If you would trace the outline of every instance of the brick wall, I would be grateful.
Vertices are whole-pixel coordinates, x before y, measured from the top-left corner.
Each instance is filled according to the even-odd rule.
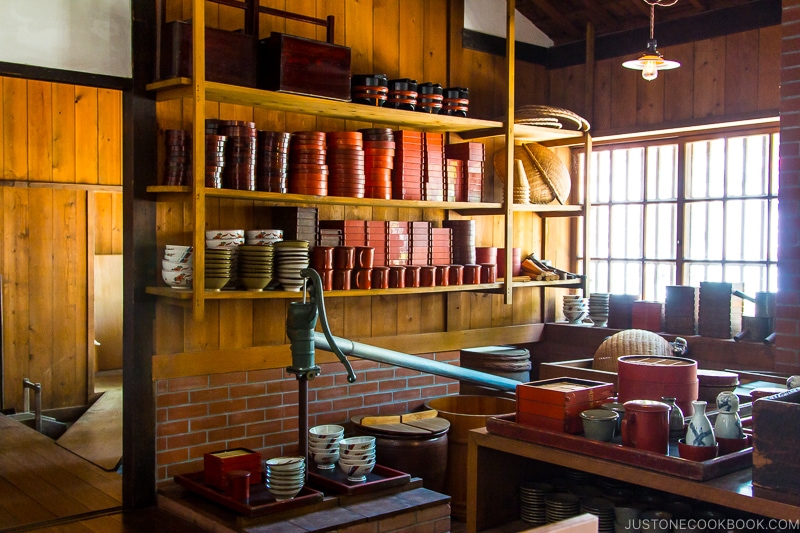
[[[776,370],[788,373],[800,373],[800,0],[783,0],[782,29],[781,101],[780,108],[781,121],[780,132],[781,136],[780,151],[779,233],[778,264],[779,268],[777,310]]]
[[[229,448],[244,447],[259,451],[266,457],[297,453],[298,403],[298,384],[295,377],[282,368],[160,380],[155,383],[156,409],[157,482],[164,483],[175,475],[202,470],[203,453]],[[321,364],[322,375],[309,382],[309,427],[321,424],[345,424],[352,416],[367,414],[396,414],[412,411],[423,405],[427,399],[458,393],[459,385],[457,381],[355,358],[351,362],[358,380],[350,385],[344,367],[338,363]],[[420,356],[442,362],[458,364],[459,352],[445,352]]]

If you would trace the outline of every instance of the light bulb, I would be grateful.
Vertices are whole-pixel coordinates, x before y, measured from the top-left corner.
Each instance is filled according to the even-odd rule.
[[[658,74],[657,62],[654,60],[645,60],[642,71],[642,78],[648,81],[651,81],[657,78]]]

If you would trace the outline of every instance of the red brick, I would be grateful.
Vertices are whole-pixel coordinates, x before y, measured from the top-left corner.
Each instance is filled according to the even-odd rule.
[[[340,528],[337,531],[341,533],[378,533],[378,523],[374,521],[370,521],[368,522],[364,522]]]
[[[421,376],[407,378],[408,387],[421,387],[426,386],[433,385],[435,380],[433,375],[419,375]]]
[[[449,518],[451,514],[450,505],[448,504],[444,504],[417,510],[417,522],[424,522],[446,517]]]
[[[234,373],[217,374],[209,376],[208,386],[213,387],[236,384],[247,383],[247,372],[232,372]]]
[[[285,405],[294,404],[298,403],[299,396],[299,392],[297,390],[289,392],[282,394],[282,403]]]
[[[249,436],[239,439],[231,440],[227,443],[229,448],[245,448],[249,449],[254,450],[258,449],[264,446],[264,438],[260,436]]]
[[[447,395],[448,393],[448,387],[445,385],[437,385],[439,386],[427,387],[421,389],[421,394],[423,398],[434,398]]]
[[[228,399],[228,387],[216,387],[218,388],[200,390],[191,392],[190,397],[190,401],[193,403],[197,403],[210,402]]]
[[[378,391],[378,384],[375,382],[362,382],[360,383],[356,383],[349,385],[348,389],[348,395],[361,395]]]
[[[309,404],[308,409],[308,413],[315,413],[326,412],[330,411],[333,405],[331,401],[325,401],[321,402],[316,402]]]
[[[421,398],[420,389],[405,389],[401,390],[398,390],[393,393],[393,401],[408,400],[418,399]]]
[[[214,415],[215,414],[226,414],[246,410],[247,408],[247,400],[243,399],[237,399],[233,400],[227,400],[208,403],[208,414]]]
[[[156,394],[161,394],[169,392],[169,384],[168,380],[156,380],[154,388]]]
[[[314,425],[320,425],[331,424],[344,425],[349,419],[348,413],[336,412],[331,412],[327,413],[323,413],[316,415]],[[284,421],[284,430],[289,429],[287,422],[289,421]],[[295,426],[296,424],[296,418],[295,420]]]
[[[342,411],[360,407],[363,406],[363,399],[359,396],[354,397],[346,397],[339,400],[333,400],[332,411]]]
[[[316,378],[309,382],[309,389],[323,389],[329,387],[333,387],[335,383],[335,376],[331,375],[323,375]]]
[[[282,406],[265,410],[265,417],[267,420],[272,419],[280,419],[293,417],[297,417],[299,412],[299,407],[295,404],[296,405]]]
[[[183,421],[169,422],[157,425],[156,430],[156,436],[168,436],[181,434],[189,432],[189,425],[188,421]]]
[[[266,385],[266,392],[269,394],[280,393],[298,389],[297,388],[297,383],[295,379],[290,380],[286,379],[286,380],[268,382]]]
[[[208,387],[208,376],[194,376],[192,377],[188,377],[174,378],[169,380],[169,388],[170,392],[175,392],[189,390],[195,390]]]
[[[380,381],[394,378],[395,373],[393,369],[377,369],[375,370],[371,370],[366,373],[366,377],[365,381]]]
[[[217,415],[213,416],[209,416],[191,420],[190,425],[192,431],[199,431],[224,427],[227,423],[227,417],[224,415]]]
[[[245,426],[237,426],[231,427],[227,427],[208,431],[208,442],[214,442],[227,441],[244,437],[246,434],[246,430]]]
[[[264,435],[264,445],[267,446],[284,445],[288,443],[295,442],[298,436],[295,432],[282,432],[280,433],[275,433],[268,435]]]
[[[216,442],[211,442],[189,448],[189,457],[192,459],[202,459],[205,453],[212,453],[231,448],[234,446],[229,446],[224,442],[218,441]]]
[[[364,359],[356,359],[350,361],[352,368],[357,372],[363,370],[374,369],[379,367],[379,363],[372,361]]]
[[[255,424],[248,424],[246,427],[246,435],[251,436],[269,434],[282,431],[282,425],[281,421],[276,421],[272,420]]]
[[[161,438],[156,438],[156,451],[164,451],[168,449],[167,438],[165,437],[159,437]]]
[[[409,405],[405,402],[400,402],[396,403],[391,403],[379,406],[378,411],[379,415],[391,415],[405,413],[411,411]]]
[[[255,396],[259,396],[266,393],[266,385],[263,383],[251,383],[253,384],[236,385],[230,387],[230,398],[237,398]]]
[[[375,394],[365,395],[363,399],[365,406],[383,404],[391,402],[392,398],[392,393],[381,393]]]
[[[167,410],[166,408],[162,408],[160,409],[156,409],[156,423],[160,423],[168,421],[167,420]]]
[[[208,441],[206,432],[196,432],[194,433],[188,433],[167,438],[166,441],[166,445],[168,449],[175,449],[189,447],[204,444]]]
[[[265,382],[281,380],[285,378],[284,371],[282,368],[277,368],[273,369],[253,370],[247,372],[247,382]]]
[[[188,448],[184,448],[182,449],[172,450],[156,453],[156,463],[159,465],[168,465],[174,463],[178,463],[189,459]]]
[[[248,409],[257,409],[282,405],[283,401],[282,394],[267,394],[262,396],[247,398],[246,401]]]
[[[202,459],[198,460],[189,461],[173,465],[169,465],[166,470],[167,475],[170,479],[175,476],[197,472],[203,470],[203,464]]]
[[[189,402],[189,394],[185,392],[181,392],[177,393],[171,393],[158,395],[156,398],[156,407],[167,407],[186,404]]]
[[[299,426],[299,420],[297,416],[286,418],[280,421],[281,423],[282,431],[286,431],[297,430]]]
[[[167,410],[168,420],[177,420],[200,417],[208,414],[208,404],[189,404],[170,408]]]
[[[244,411],[228,414],[228,425],[238,425],[262,422],[265,420],[265,415],[264,411],[259,410],[255,411]]]
[[[403,389],[408,385],[406,379],[395,379],[393,380],[384,380],[379,383],[379,391],[385,391]]]
[[[451,520],[448,516],[448,518],[443,518],[435,522],[434,529],[434,533],[445,533],[451,531]]]
[[[333,387],[325,389],[318,390],[316,395],[317,399],[323,400],[327,400],[345,397],[348,395],[348,390],[344,387]]]
[[[380,520],[378,521],[379,531],[383,533],[393,531],[401,530],[413,526],[416,522],[415,512],[411,511],[388,518]]]

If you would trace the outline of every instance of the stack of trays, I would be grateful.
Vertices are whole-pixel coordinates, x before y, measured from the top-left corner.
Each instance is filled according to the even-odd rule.
[[[452,230],[452,257],[453,263],[463,265],[472,264],[476,263],[475,233],[475,220],[464,219],[466,220],[446,220],[442,222],[443,226]]]
[[[448,265],[452,263],[452,230],[449,228],[431,228],[431,237],[430,260],[430,265]]]
[[[555,487],[549,483],[539,482],[527,482],[521,484],[519,488],[521,504],[521,519],[526,522],[533,525],[543,525],[546,519],[545,510],[545,498],[547,494],[554,492]]]
[[[330,247],[341,246],[343,242],[343,229],[323,228],[321,227],[319,231],[318,242],[318,246],[328,246]]]
[[[255,123],[243,121],[219,121],[219,133],[227,138],[225,145],[225,165],[223,175],[223,187],[230,189],[256,191],[255,175],[257,144]]]
[[[392,199],[392,170],[394,166],[395,146],[393,130],[386,128],[369,128],[360,130],[363,136],[363,147],[365,155],[365,167],[366,189],[365,193],[367,198]]]
[[[385,107],[414,111],[416,107],[418,94],[417,91],[417,81],[406,78],[400,79],[389,80],[388,85],[388,98]]]
[[[342,245],[347,246],[366,246],[367,222],[363,220],[324,220],[319,222],[320,230],[334,230],[341,234]]]
[[[734,287],[731,283],[717,282],[701,282],[699,292],[698,329],[699,335],[709,337],[726,339],[730,338],[734,329],[738,332],[741,326],[742,302],[739,298],[732,299],[732,291]]]
[[[366,182],[365,173],[365,154],[363,150],[362,132],[341,131],[326,133],[327,153],[326,160],[329,172],[328,179],[328,194],[334,196],[364,198]]]
[[[323,196],[328,195],[328,179],[329,171],[326,161],[326,134],[322,132],[306,131],[293,133],[290,142],[288,188],[290,193]]]
[[[698,291],[696,287],[686,286],[666,286],[666,293],[664,315],[664,330],[668,333],[691,335],[695,335],[697,323],[697,295]]]
[[[413,132],[403,130],[395,132],[396,151],[394,168],[392,174],[392,195],[393,199],[410,200],[422,200],[422,181],[423,173],[422,132]]]
[[[445,172],[444,161],[443,136],[441,133],[425,132],[423,138],[423,169],[424,167],[423,199],[430,201],[445,201],[445,180],[444,176]]]
[[[469,103],[469,91],[467,88],[457,87],[447,88],[443,90],[443,107],[439,114],[444,114],[452,116],[457,116],[466,117],[467,115]]]
[[[615,529],[615,507],[613,502],[604,498],[596,497],[590,497],[588,498],[582,498],[580,502],[580,513],[587,513],[598,516],[599,527],[598,528],[598,533],[614,533]]]
[[[351,81],[351,98],[353,103],[356,103],[380,107],[384,105],[388,98],[388,78],[386,74],[357,74],[352,76]]]
[[[429,264],[429,251],[431,247],[431,239],[430,235],[431,227],[431,223],[423,221],[412,221],[407,223],[409,224],[409,260],[408,264],[413,265],[421,266]]]
[[[387,266],[387,247],[388,221],[366,221],[366,245],[374,248],[374,265],[379,266]]]
[[[257,137],[258,144],[257,161],[257,190],[267,192],[288,193],[288,171],[290,134],[285,132],[259,131]]]
[[[277,280],[285,291],[300,292],[303,286],[304,280],[300,274],[301,269],[309,268],[309,242],[301,240],[287,240],[275,243],[275,268]]]
[[[465,196],[464,177],[464,162],[456,159],[445,158],[445,184],[447,199],[448,202],[464,201]]]
[[[610,383],[563,377],[526,383],[522,383],[517,386],[517,423],[559,432],[578,434],[584,432],[580,414],[583,410],[598,408],[614,394],[614,386]]]
[[[386,223],[387,231],[386,258],[385,266],[403,266],[408,264],[410,252],[409,241],[409,225],[412,222],[400,221],[389,221]]]
[[[444,149],[448,164],[448,168],[460,168],[449,161],[461,161],[460,171],[453,171],[455,184],[451,185],[455,195],[454,201],[463,201],[480,202],[482,198],[482,188],[485,170],[485,144],[477,142],[466,142],[446,145]],[[448,192],[451,188],[448,174]]]
[[[314,207],[275,206],[271,208],[273,220],[273,226],[283,231],[284,239],[293,240],[305,240],[310,242],[312,247],[316,244],[319,227],[318,220],[318,209]]]
[[[223,184],[223,174],[225,166],[225,149],[227,140],[226,136],[210,133],[206,133],[205,140],[205,186],[213,188],[222,188]]]
[[[441,85],[435,83],[427,82],[418,85],[417,111],[419,111],[431,114],[439,114],[442,108],[443,93],[443,89]]]
[[[191,157],[191,132],[184,130],[165,130],[165,158],[164,177],[163,181],[164,185],[173,186],[187,185],[189,182],[189,172]]]
[[[545,495],[545,507],[546,523],[558,522],[576,516],[580,513],[580,497],[573,494],[562,492],[555,492]]]
[[[617,329],[630,329],[632,326],[632,307],[636,297],[634,295],[620,294],[611,294],[609,298],[609,315],[607,327]]]
[[[239,282],[249,291],[262,291],[272,281],[273,273],[274,244],[265,244],[263,245],[240,245],[238,262]]]

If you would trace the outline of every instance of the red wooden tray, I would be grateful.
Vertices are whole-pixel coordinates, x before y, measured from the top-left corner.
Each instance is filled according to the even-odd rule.
[[[247,501],[237,500],[229,497],[223,492],[204,483],[204,472],[199,472],[174,476],[176,483],[197,494],[222,505],[238,513],[248,516],[260,516],[284,511],[320,502],[323,500],[323,494],[307,486],[303,487],[296,497],[290,500],[277,501],[263,483],[254,484],[250,486],[250,497]]]
[[[350,482],[344,473],[338,467],[332,470],[320,470],[314,465],[309,465],[308,473],[309,477],[308,484],[327,493],[354,495],[406,484],[410,482],[410,474],[376,464],[372,472],[366,476],[366,482]]]
[[[487,419],[486,429],[490,433],[562,449],[573,452],[613,461],[684,478],[702,481],[714,478],[752,466],[752,447],[702,462],[684,459],[677,456],[677,442],[670,441],[669,455],[663,455],[624,446],[611,442],[600,442],[587,439],[581,435],[574,435],[518,424],[514,415],[499,416]]]

